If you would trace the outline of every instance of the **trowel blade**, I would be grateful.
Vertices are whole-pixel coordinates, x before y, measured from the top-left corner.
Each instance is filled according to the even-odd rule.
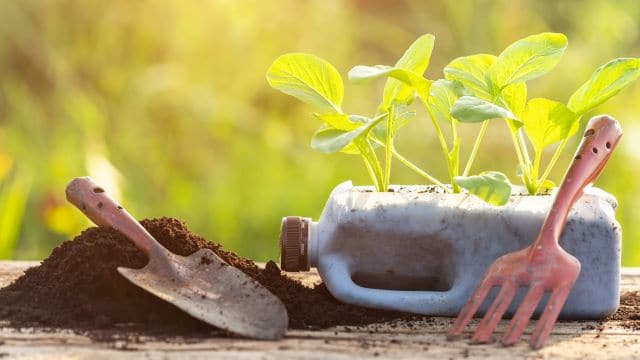
[[[202,249],[186,257],[176,255],[167,251],[166,256],[151,256],[148,265],[140,269],[118,268],[119,272],[131,282],[164,300],[173,304],[190,315],[216,327],[247,337],[262,339],[279,339],[284,335],[288,322],[286,309],[281,301],[259,283],[238,269],[227,264],[209,249]]]

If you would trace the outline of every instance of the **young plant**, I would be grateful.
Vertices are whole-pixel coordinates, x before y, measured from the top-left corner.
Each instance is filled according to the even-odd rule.
[[[583,115],[615,95],[640,75],[640,59],[634,58],[615,59],[602,66],[571,96],[567,105],[546,98],[535,98],[527,101],[526,81],[536,78],[550,71],[559,61],[567,46],[567,38],[561,33],[542,33],[519,40],[509,46],[498,56],[481,54],[455,59],[445,69],[445,78],[462,82],[469,95],[457,99],[451,110],[454,117],[465,123],[482,122],[483,129],[491,119],[504,119],[510,133],[518,161],[517,174],[531,195],[536,195],[541,189],[554,187],[548,177],[570,137],[577,132]],[[541,163],[543,151],[548,147],[559,142],[560,143],[548,164],[543,168]],[[525,139],[525,134],[533,151],[533,161]],[[461,177],[457,182],[464,181]]]
[[[462,174],[459,166],[461,141],[458,131],[459,120],[451,111],[453,105],[458,99],[467,97],[469,93],[468,87],[472,89],[483,84],[476,84],[475,78],[448,78],[431,81],[423,78],[421,73],[413,73],[397,65],[393,67],[380,65],[372,66],[355,66],[349,73],[349,78],[353,81],[359,82],[385,76],[389,77],[387,84],[391,81],[401,81],[422,103],[433,125],[447,164],[452,193],[458,193],[462,187],[491,204],[501,205],[507,202],[511,194],[511,185],[505,175],[494,171],[486,172],[473,176],[468,176],[488,124],[483,124],[479,131]],[[451,63],[452,67],[464,65],[475,75],[490,59],[486,56],[479,56]],[[501,111],[503,109],[495,108],[486,111],[494,111],[496,116],[510,116],[510,113]],[[451,138],[448,142],[442,128],[442,124],[450,127]],[[413,97],[404,102],[408,106]]]
[[[314,115],[324,123],[314,135],[311,144],[312,148],[327,153],[342,151],[348,154],[359,154],[362,158],[370,176],[378,191],[382,191],[383,186],[380,166],[368,136],[371,130],[384,116],[373,119],[362,117],[351,117],[343,112],[341,107],[344,91],[342,80],[336,69],[326,61],[313,55],[300,53],[284,54],[276,59],[267,72],[267,80],[272,87],[297,98],[304,102],[315,106],[320,112]]]
[[[349,71],[349,79],[357,83],[383,77],[387,78],[381,101],[374,116],[370,117],[345,114],[342,110],[343,84],[340,75],[328,62],[309,54],[287,54],[280,57],[268,68],[267,79],[271,86],[318,108],[320,112],[314,115],[324,123],[313,137],[311,145],[314,149],[328,153],[340,151],[360,155],[378,191],[386,191],[390,183],[392,157],[396,159],[420,175],[449,192],[458,193],[462,188],[493,205],[505,205],[511,194],[511,184],[506,175],[496,171],[487,171],[471,176],[469,174],[491,119],[503,119],[508,127],[519,165],[516,172],[531,195],[537,194],[540,189],[554,187],[548,176],[569,138],[577,132],[582,115],[615,95],[640,75],[640,59],[630,58],[614,60],[602,66],[571,97],[567,105],[549,99],[537,98],[527,101],[526,81],[539,77],[555,67],[567,47],[567,39],[563,34],[543,33],[519,40],[506,48],[500,55],[478,54],[454,59],[444,69],[444,79],[432,81],[423,77],[431,56],[435,38],[429,34],[423,35],[412,44],[394,66],[356,66]],[[419,99],[432,123],[448,166],[450,186],[445,185],[398,153],[394,141],[397,133],[416,113],[408,110],[415,98]],[[457,128],[460,123],[482,123],[461,174],[459,168],[461,141]],[[559,141],[560,145],[543,171],[541,165],[543,150]],[[379,162],[376,147],[383,148],[384,166]],[[451,128],[448,142],[442,128],[443,124]],[[533,161],[525,138],[525,134],[533,150]]]
[[[276,59],[267,72],[267,80],[272,87],[316,107],[319,112],[313,114],[323,123],[312,138],[311,145],[315,150],[327,153],[341,152],[360,156],[378,192],[386,191],[390,183],[392,157],[396,159],[433,183],[446,188],[443,184],[398,153],[394,146],[394,139],[399,129],[406,125],[415,114],[406,108],[414,99],[414,88],[422,95],[428,92],[431,82],[416,74],[423,74],[429,62],[434,40],[433,35],[425,35],[416,40],[405,53],[393,69],[375,69],[382,74],[392,72],[402,80],[390,78],[385,85],[382,101],[374,115],[370,117],[345,113],[341,107],[343,96],[343,85],[341,77],[335,68],[323,59],[309,54],[297,53],[285,54]],[[375,147],[384,147],[384,166],[379,160]]]

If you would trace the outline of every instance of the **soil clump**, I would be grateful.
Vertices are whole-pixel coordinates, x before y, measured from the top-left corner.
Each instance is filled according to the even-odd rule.
[[[606,320],[616,320],[621,321],[621,325],[626,328],[636,331],[640,331],[640,291],[634,291],[623,293],[620,299],[620,308]]]
[[[147,264],[147,257],[121,234],[113,229],[92,227],[84,231],[74,239],[63,243],[52,251],[51,255],[38,266],[28,269],[25,274],[10,285],[0,290],[0,318],[17,327],[45,326],[87,330],[118,328],[155,333],[176,334],[196,333],[224,335],[224,333],[191,317],[172,305],[161,300],[130,283],[116,271],[117,267],[141,268]],[[160,218],[140,221],[142,225],[161,243],[173,253],[185,256],[203,248],[209,248],[229,264],[238,268],[262,284],[283,301],[289,313],[289,328],[300,329],[314,329],[345,325],[363,325],[395,319],[412,319],[412,315],[369,309],[341,303],[331,296],[323,284],[310,289],[299,282],[284,276],[274,262],[269,262],[263,270],[252,261],[225,250],[219,245],[190,232],[183,222],[170,218]]]

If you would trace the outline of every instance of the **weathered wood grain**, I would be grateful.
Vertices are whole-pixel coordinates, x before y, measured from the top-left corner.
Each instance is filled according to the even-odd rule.
[[[219,358],[242,359],[323,359],[378,358],[408,359],[423,358],[475,358],[498,359],[531,358],[583,359],[592,358],[631,359],[640,358],[640,332],[633,332],[624,328],[617,322],[561,322],[557,324],[547,346],[539,351],[531,351],[524,340],[513,347],[504,348],[496,344],[482,345],[470,345],[464,340],[447,342],[444,336],[452,319],[444,318],[433,318],[408,324],[400,322],[376,324],[365,327],[342,327],[320,331],[289,331],[285,339],[275,342],[228,338],[184,339],[178,337],[160,340],[148,337],[132,337],[123,335],[121,339],[102,342],[96,342],[83,335],[61,330],[0,328],[0,355],[21,358],[71,358],[96,360],[105,358],[186,359],[206,359]],[[18,276],[27,268],[38,263],[32,262],[0,261],[0,286],[6,285]],[[640,269],[623,269],[622,291],[640,290]],[[316,273],[293,275],[308,284],[320,281]],[[533,330],[530,325],[524,336],[525,341]],[[504,323],[496,331],[497,336],[501,335]]]

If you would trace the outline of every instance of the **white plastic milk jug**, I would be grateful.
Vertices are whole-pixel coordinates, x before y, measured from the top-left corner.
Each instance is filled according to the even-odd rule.
[[[305,271],[315,266],[331,294],[341,301],[367,307],[443,316],[455,316],[465,303],[490,264],[500,256],[526,247],[536,237],[552,202],[552,196],[513,196],[508,204],[502,207],[491,206],[472,196],[461,194],[446,194],[424,186],[392,186],[391,192],[375,192],[369,187],[355,187],[348,181],[334,188],[318,222],[300,216],[283,218],[281,234],[281,266],[284,271]],[[616,204],[612,196],[599,189],[591,188],[573,206],[561,239],[561,246],[581,261],[582,269],[560,317],[575,319],[599,319],[616,311],[619,301],[621,232],[614,215]],[[523,290],[514,300],[508,313],[512,314],[523,295]],[[491,304],[493,296],[484,303]],[[543,299],[538,310],[545,304]]]

